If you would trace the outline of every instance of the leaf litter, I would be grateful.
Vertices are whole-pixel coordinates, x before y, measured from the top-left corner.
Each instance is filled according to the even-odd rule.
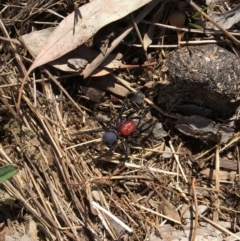
[[[40,52],[35,59],[33,63],[30,67],[23,80],[23,85],[31,71],[37,67],[45,64],[58,58],[76,48],[81,45],[87,41],[100,29],[106,25],[123,17],[151,1],[149,0],[138,0],[129,2],[116,0],[112,0],[110,3],[108,0],[95,0],[82,6],[77,10],[73,12],[63,19],[63,20],[48,38]],[[80,18],[75,23],[75,16],[76,12]],[[20,97],[19,96],[18,102],[18,106],[20,103]],[[21,86],[20,91],[20,96],[22,88]]]
[[[176,2],[155,1],[135,1],[137,8],[125,1],[111,1],[114,7],[103,0],[95,0],[88,3],[80,1],[80,8],[75,11],[72,3],[52,1],[42,1],[33,6],[28,2],[20,11],[12,5],[1,7],[2,18],[0,25],[4,37],[1,37],[1,109],[1,140],[0,153],[2,165],[13,164],[18,166],[19,171],[10,181],[4,182],[1,192],[1,236],[7,239],[52,240],[170,240],[179,239],[233,240],[239,239],[238,227],[239,223],[239,153],[238,110],[231,116],[214,116],[219,110],[198,102],[182,103],[179,97],[176,103],[170,98],[164,103],[156,84],[171,86],[171,79],[165,64],[171,53],[179,53],[183,46],[193,41],[195,45],[211,43],[203,38],[204,33],[186,34],[177,42],[176,33],[166,21],[171,12],[184,11],[188,16],[195,11],[192,2],[181,9]],[[87,132],[75,135],[81,131],[96,130],[114,122],[129,91],[131,91],[123,113],[123,119],[131,112],[136,120],[143,109],[145,114],[141,119],[140,125],[146,126],[154,120],[156,124],[152,130],[148,129],[133,138],[137,142],[147,139],[143,147],[133,143],[127,146],[128,159],[124,161],[124,154],[120,142],[114,151],[96,161],[98,156],[108,148],[101,143],[102,132]],[[142,41],[135,32],[135,43],[128,44],[122,40],[126,34],[126,26],[130,26],[132,19],[125,16],[133,12],[134,16],[143,16],[139,21],[152,19],[166,26],[159,31],[159,27],[151,28],[143,50]],[[60,48],[62,37],[57,49],[51,48],[51,40],[54,46],[59,41],[50,39],[45,52],[44,42],[52,29],[36,24],[50,22],[55,26],[60,12],[72,17],[59,24],[60,29],[70,28],[61,33],[65,36],[79,35],[83,44],[79,47],[73,38],[64,52]],[[48,55],[53,51],[49,58],[41,54],[29,68],[29,72],[34,69],[33,79],[24,86],[22,104],[18,116],[15,107],[15,100],[19,90],[19,73],[24,73],[24,69],[41,50]],[[103,41],[106,45],[104,49],[98,48],[90,42],[96,40],[96,32],[104,27],[101,23],[94,20],[94,16],[105,14],[108,9],[112,15],[109,22],[105,22],[107,31],[113,23],[116,38],[112,40],[102,33]],[[86,64],[90,65],[101,56],[100,77],[84,79],[81,74],[86,68]],[[170,96],[180,96],[184,89],[175,77],[176,84]],[[154,68],[146,64],[151,57],[160,64]],[[212,37],[219,36],[219,31],[208,30]],[[213,61],[214,55],[204,55],[206,61]],[[225,87],[222,82],[217,85],[219,94]],[[179,30],[183,33],[188,24],[187,20]],[[113,12],[115,8],[120,8],[121,17]],[[37,67],[48,62],[50,66],[43,66],[41,73]],[[92,22],[85,22],[85,29],[80,21],[86,18]],[[192,54],[200,48],[188,47]],[[11,222],[6,220],[6,216],[12,216]],[[237,9],[236,3],[232,3],[232,9]],[[16,27],[12,29],[11,17]],[[196,177],[196,183],[191,182],[192,177]],[[108,64],[101,61],[110,58]],[[64,68],[59,69],[61,60]],[[32,56],[25,51],[24,45],[28,50]],[[156,8],[147,12],[155,4]],[[120,69],[123,64],[128,69]],[[135,65],[142,68],[131,69]],[[34,26],[36,31],[29,33]],[[82,37],[79,28],[84,30]],[[234,31],[238,30],[236,26],[232,26]],[[90,52],[95,54],[89,59]],[[130,8],[124,9],[126,3]],[[87,28],[96,27],[93,31]],[[159,8],[161,15],[157,16]],[[106,75],[101,74],[106,69]],[[115,57],[120,53],[120,58]]]

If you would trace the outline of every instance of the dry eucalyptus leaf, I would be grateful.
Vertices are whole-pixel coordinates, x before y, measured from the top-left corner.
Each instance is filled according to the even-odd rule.
[[[72,51],[49,63],[54,67],[62,71],[69,72],[79,72],[78,67],[85,67],[87,63],[91,62],[98,54],[98,52],[83,45],[82,45]],[[22,36],[22,39],[26,47],[33,57],[36,57],[40,51],[48,37],[53,32],[54,28],[49,28],[41,30],[32,32],[28,34]],[[108,74],[111,70],[111,68],[119,68],[121,61],[117,60],[121,58],[121,55],[117,54],[110,54],[107,58],[102,64],[106,69],[102,70],[101,68],[96,69],[92,76],[102,76]]]
[[[43,46],[47,39],[53,31],[55,28],[56,27],[52,27],[44,29],[38,31],[34,31],[28,34],[26,34],[22,36],[21,37],[25,45],[25,46],[33,57],[35,58],[41,50]]]
[[[179,222],[180,224],[181,222],[181,220],[178,212],[175,208],[170,202],[170,201],[166,199],[163,195],[164,194],[162,194],[158,192],[158,194],[161,198],[162,202],[160,206],[159,205],[159,210],[163,209],[162,210],[164,215],[170,218]]]
[[[40,52],[33,63],[27,73],[29,73],[35,68],[59,58],[65,54],[71,51],[84,43],[96,33],[100,29],[110,23],[117,20],[122,18],[132,12],[150,2],[152,0],[140,0],[130,1],[114,0],[110,1],[106,0],[94,0],[82,6],[77,10],[68,15],[54,30],[45,43]],[[82,17],[78,19],[77,23],[75,23],[76,14]]]

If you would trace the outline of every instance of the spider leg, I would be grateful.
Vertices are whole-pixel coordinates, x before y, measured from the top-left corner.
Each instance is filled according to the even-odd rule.
[[[117,145],[117,141],[104,153],[103,153],[93,160],[96,161],[100,159],[105,156],[107,156],[112,153],[115,149]]]
[[[145,131],[150,129],[151,127],[151,129],[147,135],[141,140],[141,143],[144,144],[149,137],[151,135],[154,128],[157,122],[158,121],[154,121],[148,126],[149,127],[145,129]]]
[[[145,107],[141,107],[137,108],[133,110],[126,115],[125,119],[130,119],[132,115],[133,115],[139,111],[140,110],[144,108]],[[140,118],[140,117],[139,116],[139,118]]]
[[[90,130],[78,131],[74,133],[71,133],[72,136],[80,135],[81,134],[92,133],[103,132],[109,130],[106,128],[101,128],[99,129],[92,129]]]
[[[123,118],[122,117],[123,113],[125,109],[126,104],[128,96],[128,93],[124,99],[122,106],[121,106],[117,120],[117,124],[120,124],[121,123]]]
[[[148,120],[139,126],[137,130],[133,133],[133,136],[136,136],[142,133],[148,131],[151,127],[155,128],[154,127],[156,123],[156,121],[154,121],[151,119]],[[146,126],[144,129],[143,127],[146,125]],[[150,132],[151,134],[151,131]]]
[[[147,108],[139,115],[141,116],[138,116],[139,122],[138,120],[137,126],[137,130],[139,128],[143,128],[141,127],[145,125],[145,123],[144,123],[140,126],[142,118],[146,116],[147,112],[151,111],[149,110],[151,109]]]
[[[132,134],[129,138],[128,136],[128,142],[132,143],[133,145],[140,146],[144,149],[144,144],[152,133],[153,130],[157,122],[155,121],[154,120],[151,124],[150,122],[153,120],[151,118],[150,120],[146,121],[150,123],[146,128],[142,129],[140,129]],[[144,137],[143,138],[140,142],[135,140],[136,139],[132,139],[135,137],[142,133],[143,133],[149,130],[150,129],[151,129],[148,134]],[[144,125],[146,124],[145,122]]]
[[[120,139],[122,146],[123,152],[124,150],[125,160],[129,159],[128,158],[128,147],[126,142],[124,138],[120,138]]]
[[[141,123],[142,118],[150,111],[150,108],[149,108],[140,107],[132,111],[128,114],[127,114],[125,118],[126,120],[131,119],[131,118],[132,117],[132,119],[133,121],[134,119],[139,121],[137,123],[136,125],[136,129],[138,129]],[[136,113],[140,111],[142,108],[143,110],[141,114],[140,112],[140,115],[133,117],[132,116],[135,114]],[[144,125],[143,123],[142,127]]]
[[[136,146],[140,146],[140,147],[144,148],[142,143],[137,141],[130,137],[128,138],[128,142],[129,142],[134,145]]]

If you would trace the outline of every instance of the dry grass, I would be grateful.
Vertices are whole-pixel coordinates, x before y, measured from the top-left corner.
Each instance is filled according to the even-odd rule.
[[[72,1],[19,1],[10,0],[6,5],[0,4],[1,17],[0,21],[1,35],[1,70],[0,74],[1,126],[0,133],[1,143],[0,150],[0,164],[15,163],[20,169],[16,176],[2,185],[0,208],[0,221],[4,227],[0,235],[26,234],[33,240],[118,240],[143,240],[148,238],[153,231],[161,233],[159,225],[165,219],[177,229],[184,229],[182,204],[188,204],[188,210],[201,204],[208,207],[204,217],[199,213],[195,218],[193,226],[198,227],[199,221],[212,222],[215,227],[220,220],[232,223],[235,216],[236,218],[234,233],[239,229],[238,211],[239,207],[239,178],[227,179],[225,184],[220,182],[219,157],[228,156],[239,161],[239,133],[225,146],[206,146],[197,141],[197,149],[192,139],[183,141],[168,128],[169,137],[158,142],[151,137],[149,146],[145,149],[132,147],[129,159],[124,162],[120,149],[111,155],[94,162],[95,157],[107,149],[101,143],[101,133],[72,135],[81,129],[93,129],[101,127],[94,117],[95,112],[116,116],[122,103],[112,104],[107,95],[97,108],[80,90],[76,90],[79,84],[73,80],[68,81],[64,75],[49,67],[38,68],[31,77],[35,81],[25,84],[20,113],[16,112],[16,103],[20,83],[31,62],[31,58],[22,45],[18,42],[17,37],[36,29],[42,29],[48,26],[55,26],[61,19],[57,14],[65,15],[75,10]],[[103,212],[93,208],[93,200],[133,229],[133,233],[127,232]],[[159,45],[177,46],[177,38],[174,32],[168,32],[164,29],[158,33],[161,38]],[[156,117],[162,116],[164,120],[176,117],[162,110],[153,103],[153,97],[156,93],[152,90],[145,104],[154,107]],[[136,82],[137,76],[127,80],[120,78],[121,84],[134,92],[142,87],[142,82]],[[215,179],[207,179],[199,173],[209,167],[209,160],[216,160],[215,168],[216,172]],[[166,22],[169,7],[166,9],[161,22]],[[138,73],[132,72],[120,71],[121,76]],[[164,158],[163,154],[170,154],[169,158]],[[152,70],[153,74],[158,74],[158,70]],[[225,229],[221,229],[226,234],[230,232]],[[192,175],[197,179],[191,182]],[[180,215],[175,209],[180,208]],[[171,147],[166,151],[165,146]],[[170,51],[169,47],[164,54]],[[83,0],[78,4],[84,4]],[[161,60],[163,55],[159,54]]]

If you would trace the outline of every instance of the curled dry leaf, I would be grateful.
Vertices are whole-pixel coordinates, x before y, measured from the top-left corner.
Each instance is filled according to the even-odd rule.
[[[49,62],[49,64],[58,69],[62,71],[80,73],[78,74],[82,75],[82,70],[86,67],[87,63],[91,63],[96,57],[99,53],[94,49],[88,48],[84,45],[82,45],[68,53],[53,61]],[[29,34],[23,35],[21,38],[24,43],[26,47],[33,57],[36,57],[39,53],[44,44],[48,37],[55,28],[48,28],[42,30],[36,31]],[[140,66],[138,65],[127,65],[123,64],[120,60],[123,54],[117,53],[115,54],[109,54],[105,60],[101,64],[91,75],[91,77],[97,77],[106,75],[113,71],[113,69],[122,68],[135,68]],[[141,67],[148,66],[156,64],[154,61],[153,63],[149,63],[141,65]]]
[[[226,143],[232,138],[234,134],[234,130],[226,126],[221,125],[216,123],[210,119],[195,115],[191,116],[184,116],[178,115],[177,124],[176,122],[175,128],[177,129],[184,134],[196,138],[201,139],[203,142],[210,141],[218,142],[222,143]]]
[[[94,35],[97,31],[106,25],[112,22],[122,18],[128,14],[134,11],[144,5],[151,1],[149,0],[139,0],[131,1],[113,0],[109,2],[108,0],[95,0],[82,6],[77,10],[68,15],[55,29],[51,34],[33,63],[28,72],[39,66],[54,60],[60,57],[81,45]],[[74,21],[76,12],[78,13],[77,15],[81,16],[81,17],[74,26]]]
[[[69,72],[73,72],[81,74],[82,67],[84,68],[87,62],[91,62],[98,54],[98,52],[92,49],[88,48],[84,45],[82,45],[61,57],[55,60],[50,62],[49,64],[58,69],[62,71]],[[29,51],[33,57],[36,57],[40,51],[44,43],[48,37],[55,28],[49,28],[30,33],[22,36],[22,40]],[[120,68],[123,65],[120,60],[123,56],[120,54],[110,54],[96,70],[92,73],[91,77],[100,77],[108,74],[114,69]],[[128,92],[126,88],[116,83],[112,76],[106,79],[98,78],[98,81],[90,81],[95,84],[88,87],[97,88],[103,90],[107,90],[113,93],[117,94],[121,96],[125,96]],[[90,94],[89,98],[97,102],[100,100],[93,99]],[[91,89],[86,92],[92,93]],[[80,69],[77,68],[80,67]]]
[[[98,52],[83,45],[82,45],[72,51],[49,63],[54,67],[62,71],[69,72],[76,72],[81,74],[75,65],[73,67],[73,60],[77,60],[77,63],[83,63],[80,67],[85,65],[93,60],[98,54]],[[37,56],[41,50],[45,42],[50,35],[54,30],[54,28],[48,28],[42,30],[36,31],[22,36],[21,38],[24,43],[26,47],[33,57]],[[117,54],[110,54],[108,57],[101,65],[110,70],[103,69],[99,68],[95,70],[92,76],[100,76],[108,74],[111,70],[111,68],[119,68],[122,62],[118,60],[122,57]]]

